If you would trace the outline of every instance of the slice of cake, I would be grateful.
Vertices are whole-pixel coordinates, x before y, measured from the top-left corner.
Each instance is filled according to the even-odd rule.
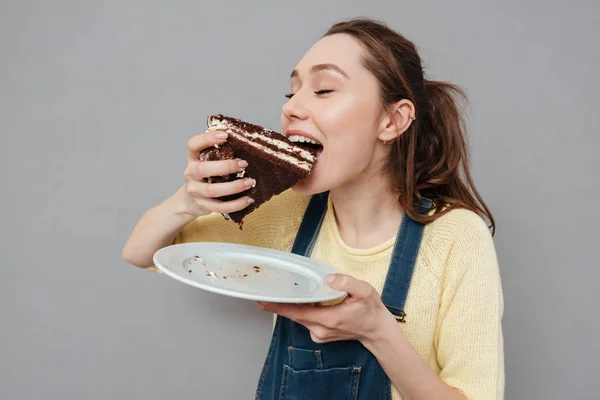
[[[222,145],[209,148],[200,152],[199,159],[203,161],[209,161],[239,158],[247,161],[249,165],[245,170],[237,174],[210,178],[206,180],[211,183],[225,182],[245,177],[249,177],[257,180],[255,186],[242,193],[219,198],[224,201],[235,199],[245,195],[249,196],[256,201],[244,209],[230,214],[224,214],[225,218],[237,222],[241,230],[244,217],[274,196],[288,189],[309,174],[316,160],[317,149],[321,146],[310,143],[294,143],[283,135],[272,130],[234,118],[219,114],[208,116],[208,131],[223,131],[229,134],[227,142]]]

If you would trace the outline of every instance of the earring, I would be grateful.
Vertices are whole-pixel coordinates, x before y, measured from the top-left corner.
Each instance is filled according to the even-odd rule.
[[[414,122],[416,120],[416,116],[411,116],[411,118]]]
[[[384,139],[383,144],[386,145],[387,143],[388,137],[384,137]]]

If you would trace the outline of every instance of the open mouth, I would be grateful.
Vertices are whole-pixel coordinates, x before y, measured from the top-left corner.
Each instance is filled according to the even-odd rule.
[[[304,149],[313,153],[317,158],[323,150],[323,145],[319,142],[313,139],[309,138],[299,135],[289,135],[288,139]]]

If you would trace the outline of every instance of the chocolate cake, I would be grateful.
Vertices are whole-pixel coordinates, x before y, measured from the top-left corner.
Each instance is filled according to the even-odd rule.
[[[309,143],[296,143],[291,141],[283,135],[272,130],[234,118],[219,114],[208,116],[208,131],[223,131],[229,134],[227,142],[201,151],[198,158],[202,161],[212,161],[238,158],[247,161],[249,165],[244,171],[237,174],[207,178],[210,183],[226,182],[246,177],[255,179],[255,186],[241,193],[219,198],[224,201],[232,200],[247,195],[254,199],[254,203],[239,211],[223,215],[226,219],[230,219],[237,223],[242,230],[243,218],[274,196],[288,189],[309,174],[316,160],[317,150],[320,146]]]

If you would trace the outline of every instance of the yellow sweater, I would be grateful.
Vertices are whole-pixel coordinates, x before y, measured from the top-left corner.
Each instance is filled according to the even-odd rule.
[[[475,213],[465,210],[454,210],[426,226],[406,303],[407,323],[400,325],[408,340],[433,371],[449,385],[458,389],[469,399],[502,399],[504,390],[504,365],[502,329],[503,299],[497,259],[491,235],[484,221]],[[186,226],[176,239],[176,243],[199,241],[216,241],[246,244],[290,251],[309,198],[288,190],[264,204],[245,218],[244,229],[240,231],[235,223],[226,220],[219,214],[200,217]],[[357,249],[347,246],[340,237],[330,202],[323,225],[311,257],[370,284],[381,294],[394,244],[395,236],[371,249]],[[394,400],[402,399],[394,387],[392,391]]]

